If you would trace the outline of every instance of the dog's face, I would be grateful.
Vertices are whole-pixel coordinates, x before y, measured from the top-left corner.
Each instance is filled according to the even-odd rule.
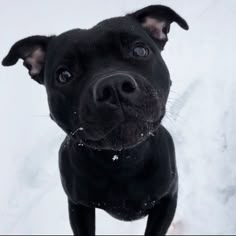
[[[171,23],[175,20],[183,29],[188,29],[187,23],[171,9],[163,6],[150,6],[124,17],[114,18],[103,21],[92,28],[87,30],[77,29],[66,32],[58,36],[33,36],[22,40],[13,45],[9,53],[3,61],[3,65],[14,65],[19,58],[23,59],[31,77],[38,82],[45,85],[47,93],[51,117],[65,132],[78,142],[93,148],[118,150],[133,147],[143,141],[157,129],[165,113],[165,107],[171,83],[168,70],[161,56],[161,51],[167,41],[167,35]]]

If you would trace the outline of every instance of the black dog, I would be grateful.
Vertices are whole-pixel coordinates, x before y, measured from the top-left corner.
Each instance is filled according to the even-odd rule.
[[[185,20],[168,7],[157,5],[147,7],[124,17],[111,18],[101,22],[89,30],[77,29],[66,32],[58,36],[34,36],[21,40],[14,44],[9,53],[1,63],[5,66],[15,65],[19,58],[23,59],[24,65],[29,71],[31,78],[44,85],[47,92],[51,118],[66,132],[67,136],[60,149],[60,167],[62,183],[69,200],[69,212],[71,224],[74,234],[85,235],[95,235],[95,208],[103,209],[116,218],[127,221],[135,220],[148,215],[147,225],[145,235],[157,235],[166,233],[174,217],[177,201],[178,180],[175,159],[174,145],[171,137],[167,130],[160,124],[165,112],[165,107],[171,84],[168,70],[161,56],[161,52],[168,40],[167,36],[172,22],[177,22],[183,29],[187,30],[188,26]]]

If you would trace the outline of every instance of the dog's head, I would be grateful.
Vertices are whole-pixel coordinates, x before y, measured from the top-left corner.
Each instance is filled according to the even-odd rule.
[[[58,36],[32,36],[16,42],[2,62],[3,66],[10,66],[15,64],[19,58],[23,59],[24,65],[28,70],[31,78],[46,87],[51,117],[64,131],[78,142],[93,148],[118,150],[133,147],[146,139],[151,133],[157,129],[165,113],[165,106],[171,84],[168,70],[162,58],[161,53],[167,41],[171,23],[176,21],[183,29],[188,30],[187,22],[171,9],[160,5],[154,5],[122,17],[108,19],[87,30],[77,29],[66,32]]]

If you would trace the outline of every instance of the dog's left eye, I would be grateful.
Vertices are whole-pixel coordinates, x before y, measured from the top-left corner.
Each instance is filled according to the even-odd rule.
[[[147,57],[149,54],[150,53],[149,48],[146,47],[142,45],[138,45],[134,47],[132,53],[134,57]]]
[[[58,74],[58,75],[57,79],[59,83],[64,84],[70,81],[72,77],[72,74],[67,70],[62,70],[64,71],[60,71]]]

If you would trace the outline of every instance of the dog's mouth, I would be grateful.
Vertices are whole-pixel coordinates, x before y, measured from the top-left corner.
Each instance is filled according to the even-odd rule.
[[[87,138],[86,132],[86,128],[82,127],[77,128],[75,131],[71,133],[71,136],[75,141],[79,147],[85,146],[93,149],[104,150],[109,150],[118,151],[127,149],[132,148],[138,145],[143,142],[148,138],[155,135],[155,133],[161,123],[162,117],[157,121],[150,122],[150,121],[125,120],[116,124],[112,128],[97,139]]]

